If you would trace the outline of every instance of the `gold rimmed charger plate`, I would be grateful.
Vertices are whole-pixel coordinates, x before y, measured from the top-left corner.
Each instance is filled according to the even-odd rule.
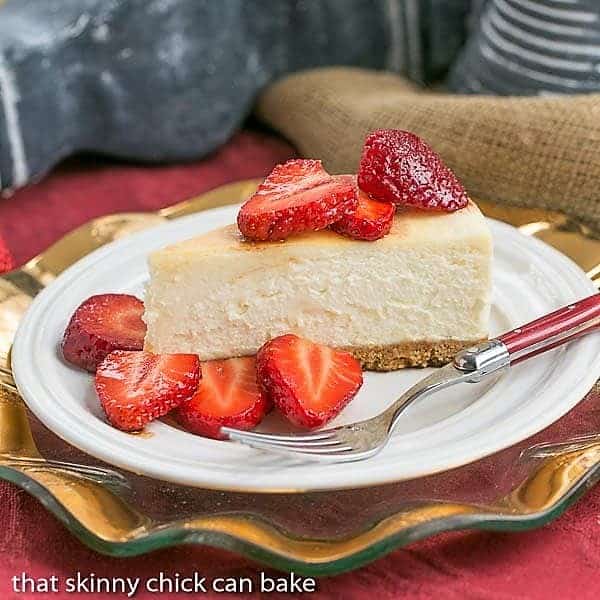
[[[0,476],[16,483],[37,497],[81,539],[91,547],[112,555],[132,555],[183,542],[192,542],[227,548],[280,568],[311,574],[327,574],[352,569],[399,546],[441,531],[472,528],[517,530],[536,526],[554,518],[598,478],[600,471],[600,437],[588,417],[599,390],[593,390],[584,402],[556,424],[528,441],[470,465],[430,477],[370,489],[308,494],[300,493],[260,495],[194,489],[154,480],[109,467],[60,441],[31,415],[11,385],[10,376],[0,377]],[[75,230],[19,269],[0,278],[0,361],[6,369],[17,324],[33,297],[60,273],[88,253],[116,239],[169,220],[211,208],[241,202],[251,194],[258,182],[251,180],[226,185],[198,197],[152,213],[125,213],[98,218]],[[511,223],[527,235],[535,235],[568,255],[594,279],[600,279],[600,243],[592,230],[560,214],[541,210],[506,208],[486,202],[478,202],[487,215]],[[483,470],[495,482],[486,489],[483,479],[473,486]]]

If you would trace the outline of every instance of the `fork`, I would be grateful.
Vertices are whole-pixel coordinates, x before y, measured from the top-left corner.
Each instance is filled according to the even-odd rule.
[[[338,463],[364,460],[373,456],[382,450],[390,439],[403,411],[417,400],[459,383],[475,383],[506,370],[511,366],[597,330],[600,325],[600,294],[595,294],[544,316],[495,338],[460,351],[448,365],[439,369],[413,386],[385,411],[374,417],[351,424],[312,432],[285,435],[245,431],[223,426],[220,431],[231,440],[262,450],[295,455],[306,459]]]

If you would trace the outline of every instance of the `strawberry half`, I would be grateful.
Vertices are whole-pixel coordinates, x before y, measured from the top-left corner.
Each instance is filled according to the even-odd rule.
[[[335,417],[357,393],[363,382],[361,366],[350,353],[335,350],[327,346],[311,342],[292,334],[286,334],[267,342],[259,351],[257,357],[257,368],[258,378],[265,393],[291,422],[301,427],[308,428],[320,427]]]
[[[94,373],[99,364],[110,353],[116,350],[139,350],[143,348],[146,326],[142,319],[144,308],[143,302],[134,296],[123,294],[103,294],[90,297],[80,305],[72,316],[62,340],[62,351],[64,357],[68,362]]]
[[[451,212],[465,207],[468,202],[466,191],[455,175],[427,143],[413,133],[401,130],[384,129],[373,132],[366,137],[359,168],[358,179],[359,187],[373,197],[399,205],[421,209]]]
[[[160,355],[142,351],[119,351],[111,352],[100,364],[96,373],[95,384],[97,393],[105,413],[110,423],[117,428],[124,431],[138,431],[151,421],[161,417],[191,398],[197,390],[201,375],[199,359],[196,355],[186,354],[170,354]]]
[[[217,439],[224,439],[220,432],[222,425],[246,430],[253,428],[260,423],[272,406],[258,385],[256,371],[256,360],[253,356],[223,360],[208,361],[201,364],[203,377],[197,392],[189,401],[183,403],[174,413],[176,420],[186,429],[196,434]]]
[[[356,239],[362,240],[373,241],[381,238],[388,234],[391,228],[393,222],[395,211],[395,205],[389,202],[383,202],[371,199],[366,193],[361,190],[357,190],[358,201],[356,209],[352,212],[347,214],[339,221],[331,225],[331,229],[346,236]]]
[[[353,210],[358,202],[351,175],[334,177],[324,170],[320,161],[316,160],[295,159],[275,167],[271,173],[259,187],[256,193],[241,207],[237,220],[239,229],[247,239],[258,241],[272,241],[285,239],[291,235],[307,231],[324,229],[330,224],[339,220],[348,212]]]

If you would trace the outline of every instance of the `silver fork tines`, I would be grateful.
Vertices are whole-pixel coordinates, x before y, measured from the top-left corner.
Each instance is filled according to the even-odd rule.
[[[324,438],[305,440],[303,435],[299,434],[295,440],[289,439],[280,439],[276,436],[271,437],[267,434],[259,434],[228,428],[222,428],[222,432],[227,434],[231,440],[237,441],[254,448],[285,454],[303,455],[309,458],[316,458],[320,460],[332,459],[336,462],[364,459],[364,455],[359,457],[352,446],[332,436]]]

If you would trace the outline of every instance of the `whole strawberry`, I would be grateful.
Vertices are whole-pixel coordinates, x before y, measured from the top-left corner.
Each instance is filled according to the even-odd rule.
[[[464,188],[455,175],[427,143],[413,133],[407,131],[390,129],[379,129],[368,135],[364,145],[358,173],[358,184],[361,189],[377,199],[395,203],[396,205],[421,209],[451,212],[465,207],[469,199]]]

